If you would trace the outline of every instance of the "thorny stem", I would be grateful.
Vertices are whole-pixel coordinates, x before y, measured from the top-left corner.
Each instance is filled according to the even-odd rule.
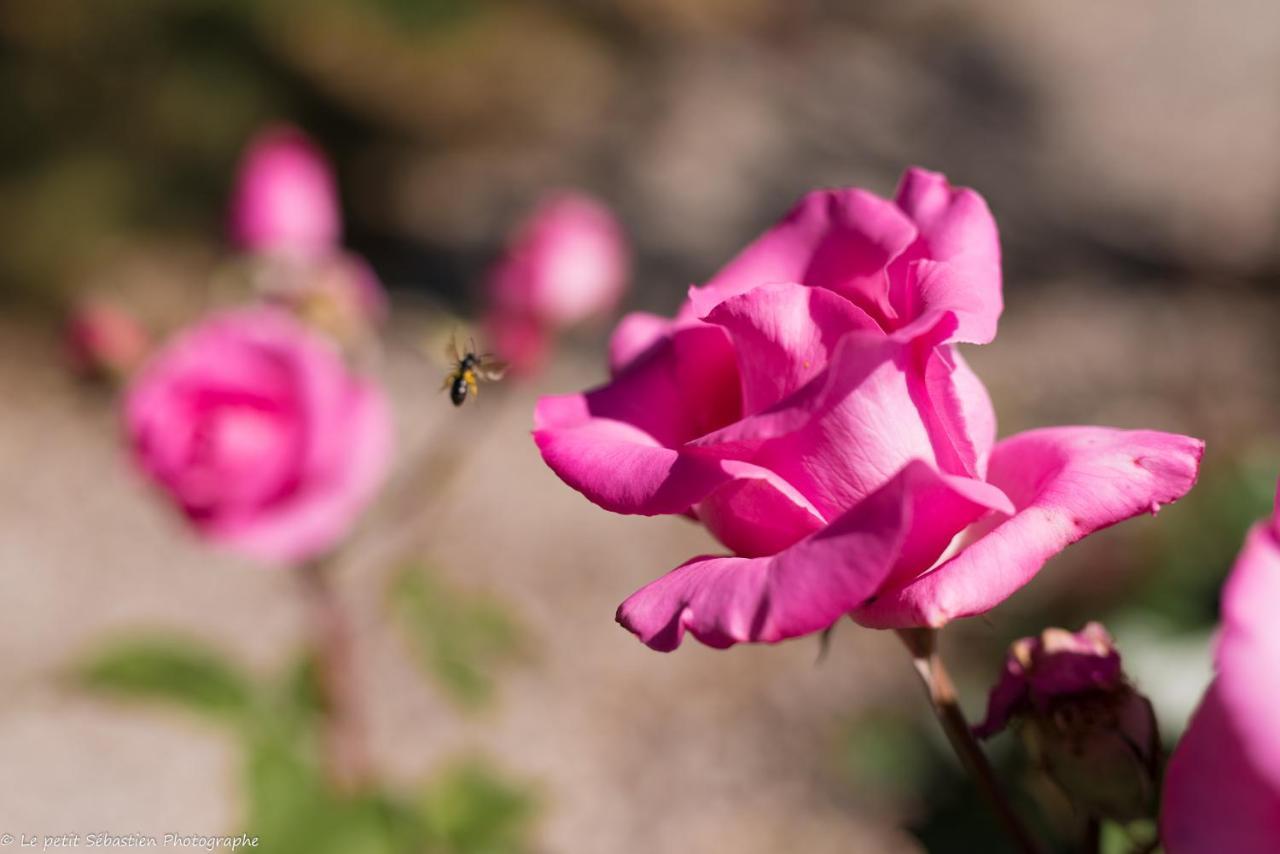
[[[897,632],[911,655],[916,672],[920,677],[935,713],[953,748],[984,798],[1019,851],[1025,854],[1041,854],[1041,849],[1010,804],[960,707],[954,685],[937,652],[937,631],[933,629],[904,629]]]
[[[341,792],[355,792],[369,781],[371,770],[355,666],[351,627],[332,586],[332,561],[321,558],[301,565],[298,571],[307,599],[308,613],[325,713],[324,727],[325,761],[330,779]]]

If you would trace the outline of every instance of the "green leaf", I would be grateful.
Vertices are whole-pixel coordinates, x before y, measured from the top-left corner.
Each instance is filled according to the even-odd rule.
[[[75,675],[79,682],[92,690],[121,697],[172,702],[193,710],[221,717],[239,717],[251,706],[253,690],[249,679],[218,653],[189,640],[177,638],[149,637],[120,642],[91,658],[76,668]]]
[[[528,790],[504,779],[484,761],[472,757],[449,766],[424,790],[421,803],[422,815],[437,850],[451,854],[518,854],[532,849],[528,838],[536,812],[536,801]]]
[[[515,619],[500,602],[485,596],[453,589],[421,568],[410,565],[400,573],[392,588],[393,607],[400,616],[421,663],[455,701],[465,707],[479,708],[491,700],[494,690],[493,670],[517,659],[523,647],[524,637]]]
[[[422,854],[425,830],[414,809],[377,790],[348,794],[337,792],[326,778],[314,740],[292,738],[282,727],[261,727],[249,745],[246,773],[249,814],[246,833],[258,836],[264,849],[277,854]]]

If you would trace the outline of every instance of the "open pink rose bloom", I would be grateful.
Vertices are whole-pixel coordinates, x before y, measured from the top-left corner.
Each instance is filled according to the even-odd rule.
[[[126,427],[138,466],[165,490],[198,533],[213,543],[258,560],[288,564],[319,556],[338,542],[381,484],[391,451],[391,423],[386,400],[377,385],[351,373],[335,348],[281,309],[264,307],[215,314],[170,342],[140,371],[129,392],[125,409]]]
[[[1216,648],[1216,677],[1171,758],[1166,774],[1161,821],[1162,838],[1169,854],[1217,854],[1271,854],[1280,848],[1280,681],[1280,514],[1252,527],[1224,589],[1221,603],[1222,625]]]
[[[1002,307],[1000,249],[995,223],[983,199],[971,190],[954,188],[938,173],[908,170],[893,201],[856,189],[813,192],[702,287],[694,287],[674,320],[640,313],[623,319],[611,341],[612,381],[589,392],[541,399],[535,413],[535,438],[545,461],[565,482],[605,509],[628,514],[683,514],[700,521],[730,554],[694,558],[633,594],[619,607],[618,620],[654,649],[672,650],[687,630],[710,646],[777,641],[825,629],[846,615],[871,628],[939,626],[952,619],[986,612],[1029,581],[1053,554],[1093,531],[1176,500],[1193,485],[1203,447],[1197,439],[1157,432],[1070,426],[1036,430],[996,441],[996,419],[986,390],[953,345],[992,341]]]

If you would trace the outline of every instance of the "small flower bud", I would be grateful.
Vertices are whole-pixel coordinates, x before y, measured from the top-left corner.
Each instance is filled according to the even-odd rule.
[[[231,240],[236,247],[251,252],[283,253],[310,256],[328,252],[339,243],[341,220],[335,179],[328,160],[301,130],[287,126],[275,126],[264,130],[253,139],[243,154],[230,204],[229,227]]]
[[[1011,646],[1000,681],[991,692],[986,720],[974,730],[979,737],[988,738],[1012,723],[1036,764],[1065,792],[1074,804],[1087,814],[1124,822],[1153,815],[1160,760],[1160,742],[1151,703],[1133,688],[1123,673],[1120,657],[1104,627],[1090,622],[1078,634],[1055,628],[1046,629],[1040,636],[1020,639]]]
[[[74,307],[67,319],[65,334],[65,345],[72,368],[82,376],[95,379],[120,379],[132,371],[144,358],[149,348],[148,334],[132,315],[117,306],[105,302],[87,301]]]

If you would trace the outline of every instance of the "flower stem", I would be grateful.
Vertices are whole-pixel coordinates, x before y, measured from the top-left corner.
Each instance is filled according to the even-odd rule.
[[[1082,846],[1082,854],[1100,854],[1101,850],[1101,821],[1095,816],[1089,816],[1086,820],[1083,837]]]
[[[371,770],[357,681],[350,625],[336,595],[331,578],[333,562],[324,558],[300,565],[298,571],[307,599],[312,641],[325,713],[324,728],[325,761],[330,780],[339,791],[350,793],[362,788],[369,780]]]
[[[897,632],[911,655],[916,672],[920,677],[935,713],[958,757],[1017,849],[1024,854],[1041,854],[1041,848],[1012,807],[960,707],[954,685],[937,652],[937,631],[933,629],[905,629]]]

